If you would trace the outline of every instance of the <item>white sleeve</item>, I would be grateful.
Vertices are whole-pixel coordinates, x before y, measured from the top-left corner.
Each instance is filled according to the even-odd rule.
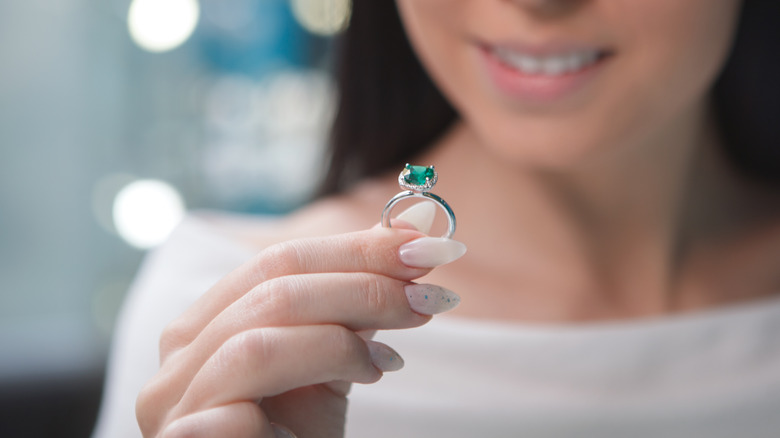
[[[142,437],[135,418],[135,400],[140,389],[157,372],[159,365],[159,337],[164,327],[181,313],[223,276],[250,258],[255,253],[252,249],[215,232],[206,222],[196,216],[191,216],[185,219],[164,245],[151,252],[145,259],[129,292],[118,318],[108,362],[104,393],[97,423],[92,438],[136,438]]]

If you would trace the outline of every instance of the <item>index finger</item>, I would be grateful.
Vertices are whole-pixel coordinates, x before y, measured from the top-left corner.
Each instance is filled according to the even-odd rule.
[[[404,281],[410,281],[426,274],[435,266],[453,261],[465,253],[465,247],[462,243],[448,239],[428,237],[418,231],[409,229],[376,227],[369,230],[324,237],[293,240],[274,245],[262,251],[252,259],[223,278],[168,327],[168,331],[174,330],[178,336],[173,336],[179,347],[190,343],[204,327],[228,306],[259,284],[273,278],[289,275],[312,273],[345,272],[365,272],[378,274]]]

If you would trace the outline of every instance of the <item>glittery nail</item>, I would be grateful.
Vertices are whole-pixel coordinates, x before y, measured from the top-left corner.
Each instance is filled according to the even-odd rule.
[[[452,291],[436,285],[426,284],[411,284],[404,287],[411,309],[418,313],[428,315],[432,315],[448,311],[456,307],[460,302],[460,297]]]
[[[400,355],[391,348],[381,343],[373,341],[367,341],[366,343],[370,352],[372,363],[379,369],[384,372],[395,371],[399,370],[404,367],[404,362]]]

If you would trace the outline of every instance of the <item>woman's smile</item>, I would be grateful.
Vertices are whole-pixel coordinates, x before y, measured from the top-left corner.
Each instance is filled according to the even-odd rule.
[[[501,44],[478,44],[479,56],[488,80],[501,94],[520,101],[538,103],[551,103],[567,97],[588,84],[604,67],[612,52],[602,48],[582,46],[571,44],[525,45],[505,43]]]
[[[673,0],[633,1],[625,0],[595,1],[524,2],[469,0],[396,0],[410,40],[425,68],[485,149],[503,162],[552,171],[566,171],[616,156],[628,157],[621,151],[648,151],[672,144],[666,135],[676,130],[680,119],[692,120],[707,104],[706,92],[726,58],[738,11],[738,1]]]

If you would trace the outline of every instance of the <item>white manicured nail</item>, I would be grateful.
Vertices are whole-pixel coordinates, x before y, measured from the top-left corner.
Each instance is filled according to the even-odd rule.
[[[384,372],[398,371],[403,368],[404,362],[399,354],[389,347],[381,343],[373,341],[366,341],[370,354],[372,362],[377,368]]]
[[[466,252],[466,246],[461,242],[446,238],[428,237],[423,237],[404,244],[399,249],[399,255],[402,262],[408,266],[422,268],[431,268],[452,262],[463,256]]]
[[[456,307],[460,302],[460,297],[452,291],[439,286],[428,284],[411,284],[404,287],[405,291],[411,307],[415,312],[426,315],[432,315],[448,311]]]
[[[397,216],[397,218],[413,225],[419,231],[426,234],[430,232],[435,217],[436,207],[432,202],[420,202],[410,207]]]
[[[276,438],[296,438],[296,435],[292,433],[289,429],[275,423],[271,423],[274,434]]]

